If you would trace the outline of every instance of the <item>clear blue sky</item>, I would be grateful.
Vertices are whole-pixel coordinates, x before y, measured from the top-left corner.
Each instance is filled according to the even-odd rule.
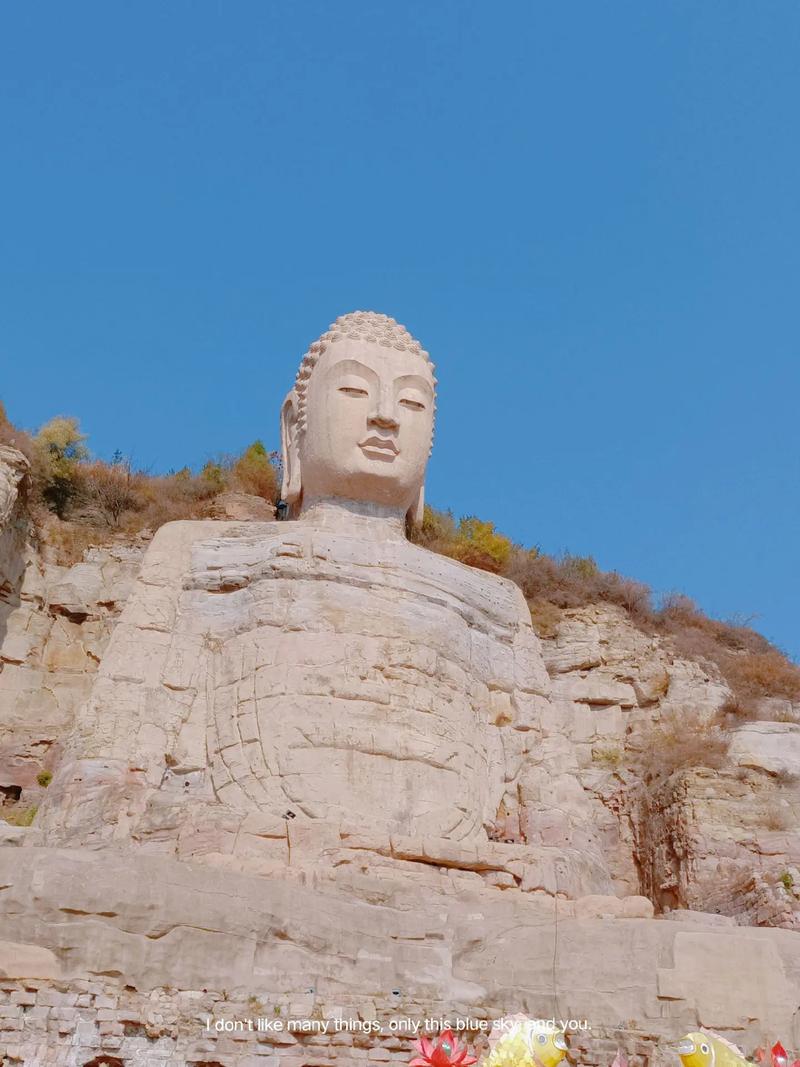
[[[359,308],[392,313],[423,341],[439,366],[439,430],[427,488],[431,503],[490,518],[515,539],[555,552],[568,548],[665,590],[684,590],[714,615],[747,617],[796,657],[800,654],[800,321],[800,6],[794,1],[547,3],[456,0],[82,2],[4,5],[0,33],[0,392],[14,421],[33,428],[56,413],[77,414],[100,457],[121,449],[156,471],[193,464],[261,437],[276,447],[278,406],[306,346],[338,313]]]

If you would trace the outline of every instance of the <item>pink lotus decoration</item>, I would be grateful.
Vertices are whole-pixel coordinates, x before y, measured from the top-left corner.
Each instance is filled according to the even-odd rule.
[[[469,1067],[477,1062],[476,1058],[468,1054],[467,1047],[460,1048],[459,1043],[450,1029],[442,1031],[436,1044],[423,1035],[414,1044],[414,1048],[421,1054],[410,1061],[409,1067]]]
[[[786,1050],[782,1045],[780,1041],[777,1041],[771,1050],[771,1054],[773,1067],[786,1067],[788,1060],[788,1055]]]
[[[770,1050],[768,1063],[767,1051],[763,1048],[757,1048],[754,1054],[754,1058],[757,1064],[763,1064],[767,1067],[789,1067],[789,1054],[780,1041],[777,1041]],[[790,1067],[800,1067],[800,1059],[795,1059]]]

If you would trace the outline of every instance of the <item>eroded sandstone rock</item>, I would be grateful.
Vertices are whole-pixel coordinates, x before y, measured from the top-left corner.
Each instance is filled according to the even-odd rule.
[[[11,517],[17,503],[20,484],[30,469],[29,460],[18,450],[5,445],[0,445],[0,531],[5,527]]]
[[[47,565],[17,529],[0,648],[0,785],[42,805],[32,827],[7,826],[0,842],[0,989],[7,992],[5,1047],[24,1062],[82,1067],[105,1054],[134,1062],[294,1065],[409,1061],[408,1041],[393,1035],[220,1037],[203,1029],[203,1018],[278,1013],[371,1021],[435,1013],[489,1019],[515,1010],[546,1017],[560,1010],[589,1020],[593,1029],[581,1061],[607,1064],[620,1041],[635,1055],[652,1058],[656,1042],[705,1024],[754,1045],[775,1034],[798,1044],[800,844],[791,752],[797,728],[763,722],[742,727],[714,768],[653,750],[654,729],[672,717],[703,727],[730,695],[713,665],[679,659],[664,640],[638,630],[621,609],[601,605],[569,610],[544,643],[534,635],[522,594],[509,582],[423,551],[404,540],[405,517],[419,511],[433,423],[433,375],[427,354],[391,320],[360,315],[338,322],[307,354],[283,412],[285,492],[296,517],[281,524],[235,510],[227,520],[168,524],[148,547],[91,550],[73,569]],[[53,784],[38,785],[38,775],[53,768]],[[70,1052],[50,1056],[68,1033]]]

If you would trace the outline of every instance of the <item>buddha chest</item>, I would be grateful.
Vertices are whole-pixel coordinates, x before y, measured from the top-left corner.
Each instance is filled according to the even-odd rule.
[[[501,758],[491,710],[499,695],[510,701],[531,672],[524,641],[520,646],[520,593],[512,584],[425,551],[403,540],[380,541],[318,530],[298,522],[277,526],[275,535],[203,541],[195,545],[179,605],[178,629],[204,637],[209,657],[205,690],[208,752],[213,786],[218,799],[237,810],[287,811],[349,825],[464,839],[479,832],[502,788]]]

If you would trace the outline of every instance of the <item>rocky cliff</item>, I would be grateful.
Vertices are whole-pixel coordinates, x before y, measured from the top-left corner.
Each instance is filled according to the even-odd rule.
[[[408,1035],[388,1030],[389,1019],[443,1015],[470,1018],[478,1046],[482,1038],[476,1023],[510,1010],[588,1019],[593,1032],[574,1036],[583,1062],[597,1063],[619,1042],[634,1056],[659,1061],[658,1040],[701,1023],[752,1046],[779,1028],[785,1040],[800,1042],[800,707],[785,700],[762,700],[751,720],[730,722],[722,712],[732,695],[714,663],[681,657],[668,637],[639,629],[622,607],[601,603],[564,610],[542,641],[547,695],[523,702],[493,692],[486,711],[501,750],[502,794],[478,844],[290,818],[252,819],[232,831],[210,819],[197,820],[188,852],[169,806],[136,837],[136,850],[95,851],[100,842],[49,840],[42,810],[63,754],[127,601],[160,596],[142,567],[147,538],[93,546],[71,567],[53,563],[46,539],[27,519],[24,495],[25,457],[6,448],[0,455],[0,759],[3,909],[0,919],[1,1044],[9,1063],[109,1064],[324,1064],[409,1060]],[[258,1032],[206,1025],[257,1018],[319,1020],[311,1034],[272,1027]],[[165,761],[171,790],[192,790],[192,777]],[[94,687],[99,731],[109,709]],[[321,1025],[338,1017],[353,1024],[334,1033]]]

